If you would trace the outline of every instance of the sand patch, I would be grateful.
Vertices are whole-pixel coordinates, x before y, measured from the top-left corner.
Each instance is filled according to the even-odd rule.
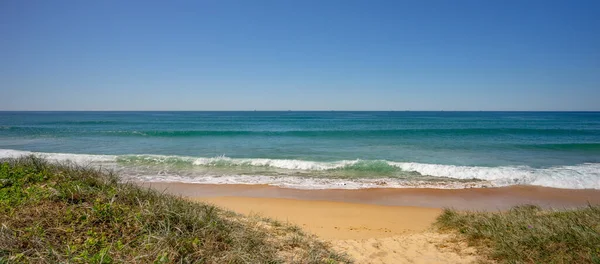
[[[473,263],[477,260],[476,251],[463,243],[456,244],[452,239],[451,235],[432,232],[423,232],[383,238],[375,238],[355,240],[339,240],[331,242],[335,249],[347,253],[358,263],[447,263]]]
[[[256,214],[295,224],[329,242],[337,250],[345,252],[353,258],[356,263],[471,263],[476,261],[475,250],[462,243],[453,240],[451,235],[431,231],[431,225],[437,216],[441,213],[441,209],[401,206],[388,206],[322,201],[313,201],[275,198],[219,197],[194,199],[214,204],[244,214]]]

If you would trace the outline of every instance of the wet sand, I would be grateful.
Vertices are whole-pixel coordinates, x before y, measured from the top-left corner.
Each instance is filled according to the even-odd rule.
[[[221,197],[226,196],[235,197],[280,198],[303,200],[313,200],[367,204],[399,206],[410,206],[434,208],[444,208],[448,207],[463,210],[483,210],[492,211],[506,209],[516,205],[525,204],[535,204],[543,207],[564,208],[583,206],[589,204],[600,204],[600,190],[586,189],[580,190],[527,186],[517,186],[494,188],[451,189],[427,189],[423,188],[415,189],[370,189],[348,190],[337,189],[317,190],[310,190],[290,189],[264,185],[218,185],[175,183],[139,183],[158,190],[188,197]]]

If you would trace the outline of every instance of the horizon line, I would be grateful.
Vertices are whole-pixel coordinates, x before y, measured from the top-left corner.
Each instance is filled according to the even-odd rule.
[[[0,110],[0,112],[600,112],[600,108],[599,110]]]

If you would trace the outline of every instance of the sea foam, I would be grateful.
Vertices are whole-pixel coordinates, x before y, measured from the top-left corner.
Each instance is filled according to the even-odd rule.
[[[58,162],[69,161],[85,165],[100,166],[119,170],[123,177],[134,180],[226,184],[267,184],[292,188],[315,189],[402,188],[456,188],[525,185],[531,185],[575,189],[600,189],[600,163],[588,163],[569,166],[559,166],[543,168],[534,168],[526,166],[501,166],[497,167],[465,166],[386,161],[378,160],[345,160],[328,162],[282,159],[211,157],[197,157],[154,155],[102,155],[59,153],[44,153],[4,149],[0,149],[0,158],[11,158],[27,155],[34,155]],[[301,171],[306,177],[283,175],[238,174],[234,173],[227,175],[210,173],[210,167],[226,168],[231,167],[261,167],[285,170]],[[200,173],[194,172],[181,174],[161,170],[161,165],[172,165],[180,164],[208,168]],[[350,179],[344,178],[326,177],[329,175],[316,172],[346,170],[359,171],[359,177]],[[410,179],[398,179],[385,174],[373,178],[379,172],[394,169],[406,172],[412,172],[417,176]],[[157,170],[148,169],[147,165],[156,166]],[[145,165],[145,170],[137,170],[137,168]]]

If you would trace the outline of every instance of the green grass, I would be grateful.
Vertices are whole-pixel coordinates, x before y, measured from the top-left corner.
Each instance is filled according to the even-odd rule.
[[[475,246],[492,261],[506,263],[600,263],[600,206],[590,206],[583,208],[568,210],[544,210],[534,205],[526,205],[513,208],[506,212],[487,213],[483,212],[459,212],[447,209],[438,218],[436,224],[443,230],[455,230],[465,237],[470,244]]]
[[[295,226],[268,219],[243,216],[205,204],[190,201],[133,185],[119,182],[117,177],[111,173],[69,164],[54,164],[32,156],[23,158],[0,160],[0,263],[158,263],[329,263],[350,262],[346,257],[331,250],[328,245],[305,233]]]

